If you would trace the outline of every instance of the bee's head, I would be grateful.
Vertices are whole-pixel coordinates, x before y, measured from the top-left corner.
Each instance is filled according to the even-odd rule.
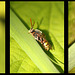
[[[34,31],[34,29],[32,27],[29,31],[29,33],[35,32]]]
[[[29,33],[35,32],[34,31],[33,27],[35,22],[34,22],[32,26],[32,21],[30,17],[31,26],[31,30],[30,28]]]

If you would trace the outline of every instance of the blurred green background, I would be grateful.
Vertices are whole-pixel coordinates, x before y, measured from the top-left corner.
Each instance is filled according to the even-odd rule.
[[[69,12],[68,17],[68,55],[69,53],[68,58],[68,69],[69,73],[75,73],[75,1],[69,1],[68,4],[68,14]]]
[[[5,73],[5,1],[0,1],[0,73]]]

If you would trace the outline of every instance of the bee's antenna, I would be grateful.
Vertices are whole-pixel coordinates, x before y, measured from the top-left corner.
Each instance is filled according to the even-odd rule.
[[[30,17],[31,27],[34,27],[32,25],[32,21]]]
[[[33,27],[35,23],[34,21],[33,25]]]
[[[32,29],[33,27],[35,23],[35,21],[32,26],[32,21],[30,17],[31,27]]]

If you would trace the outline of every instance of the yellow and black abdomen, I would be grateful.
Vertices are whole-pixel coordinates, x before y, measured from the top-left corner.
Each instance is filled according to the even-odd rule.
[[[42,35],[43,34],[41,34],[37,31],[36,30],[32,30],[31,34],[32,34],[35,39],[36,40],[40,42],[42,44],[46,51],[47,50],[48,51],[50,49],[52,49],[50,44],[49,43]]]
[[[50,49],[52,49],[51,45],[49,43],[45,38],[43,41],[43,47],[48,51]]]

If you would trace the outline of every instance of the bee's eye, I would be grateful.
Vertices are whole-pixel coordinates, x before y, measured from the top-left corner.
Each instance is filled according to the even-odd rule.
[[[35,32],[32,28],[31,33]]]

